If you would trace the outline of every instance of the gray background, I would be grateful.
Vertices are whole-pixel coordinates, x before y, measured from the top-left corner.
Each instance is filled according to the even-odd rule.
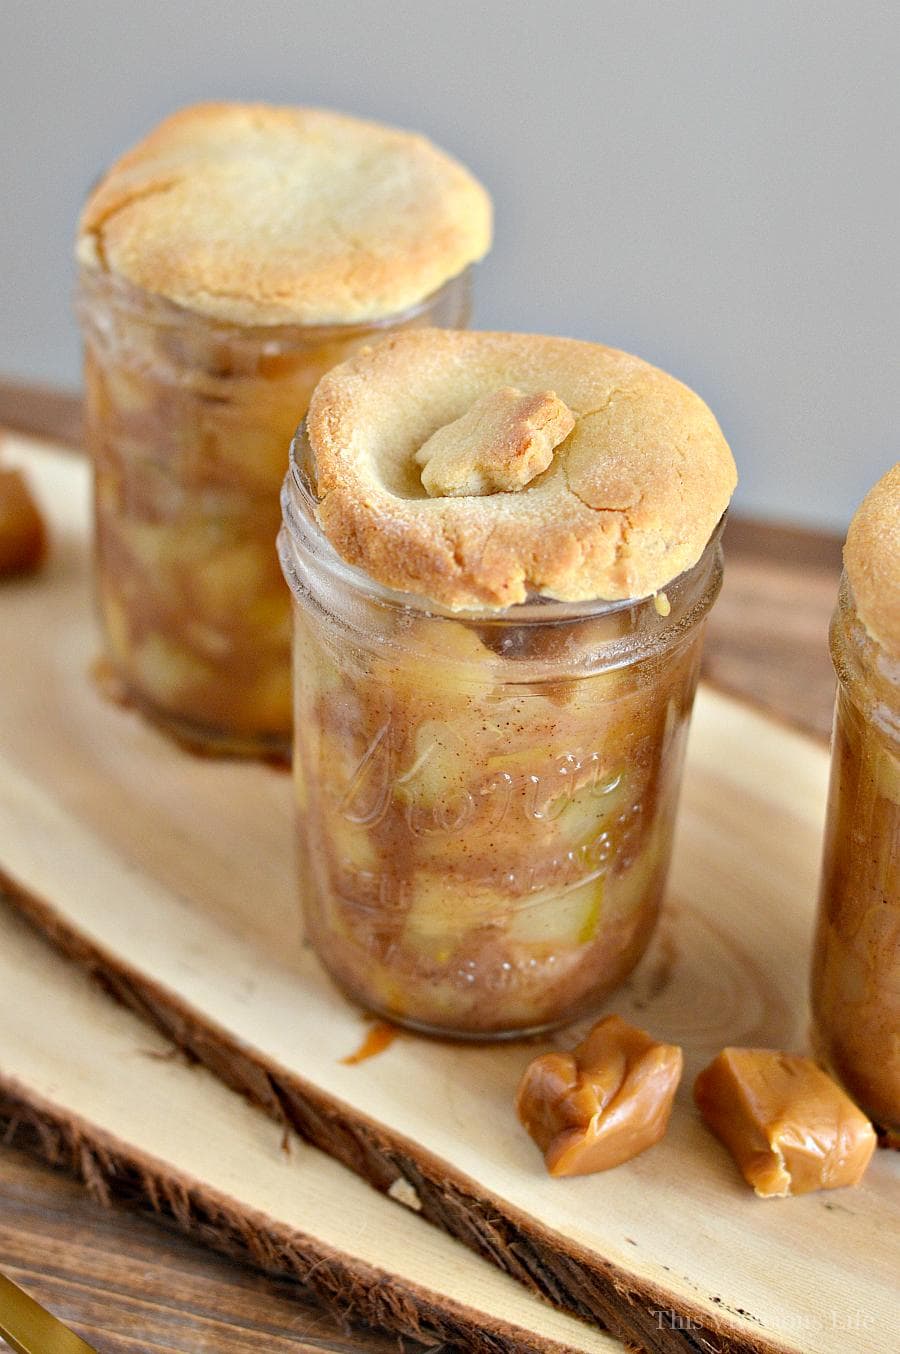
[[[744,511],[843,527],[866,488],[897,458],[900,399],[897,365],[900,180],[900,8],[889,3],[683,3],[426,0],[219,0],[28,3],[0,0],[0,174],[4,190],[0,229],[0,374],[77,385],[79,342],[70,315],[70,240],[82,195],[103,166],[165,113],[196,98],[233,97],[326,105],[420,129],[465,160],[494,192],[497,212],[496,248],[479,273],[476,323],[484,327],[539,330],[602,340],[639,353],[693,384],[715,408],[743,473],[738,502]]]

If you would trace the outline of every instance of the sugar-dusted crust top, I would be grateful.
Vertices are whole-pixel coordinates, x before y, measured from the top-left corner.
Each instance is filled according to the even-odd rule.
[[[189,107],[169,117],[113,165],[87,199],[79,225],[77,255],[83,265],[107,269],[148,291],[206,315],[243,325],[357,323],[398,314],[417,304],[486,253],[491,237],[491,203],[484,189],[464,167],[421,136],[325,110],[236,103],[210,103]]]
[[[844,560],[858,615],[869,632],[892,657],[900,657],[900,461],[876,483],[865,498],[851,521],[844,549]]]
[[[542,336],[427,329],[398,333],[329,372],[316,388],[307,421],[321,526],[339,553],[384,585],[423,596],[451,609],[496,609],[539,594],[565,601],[641,598],[657,591],[698,560],[736,485],[733,457],[713,415],[702,400],[680,382],[635,357],[596,344]],[[436,431],[457,420],[486,396],[507,387],[526,395],[552,393],[574,416],[574,429],[553,447],[548,467],[515,490],[428,496],[416,454]]]

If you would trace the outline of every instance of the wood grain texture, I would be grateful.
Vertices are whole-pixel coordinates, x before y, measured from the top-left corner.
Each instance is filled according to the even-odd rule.
[[[215,765],[184,756],[129,712],[107,706],[84,678],[96,643],[87,607],[84,467],[74,459],[31,452],[27,457],[36,487],[55,520],[57,549],[47,574],[3,595],[2,623],[20,642],[0,656],[0,683],[10,720],[3,738],[0,813],[3,867],[22,911],[64,951],[260,1107],[384,1191],[401,1179],[414,1189],[423,1215],[544,1296],[659,1354],[683,1354],[703,1339],[708,1349],[838,1352],[842,1336],[826,1327],[828,1310],[845,1311],[848,1293],[875,1321],[869,1347],[885,1354],[894,1347],[882,1319],[891,1260],[880,1240],[895,1225],[896,1159],[876,1162],[846,1221],[834,1223],[818,1197],[769,1208],[750,1197],[689,1106],[690,1077],[726,1042],[802,1049],[805,1037],[804,972],[814,900],[827,767],[825,749],[720,697],[702,694],[696,714],[666,919],[643,965],[616,996],[616,1010],[685,1048],[687,1073],[669,1135],[655,1151],[607,1175],[577,1182],[577,1191],[547,1178],[509,1109],[528,1050],[513,1045],[466,1049],[409,1038],[355,1068],[342,1063],[365,1033],[359,1014],[339,998],[307,951],[292,943],[297,917],[291,868],[289,783],[268,767]],[[740,1264],[724,1264],[728,1235],[740,1240]],[[676,1313],[672,1326],[659,1325],[659,1311]],[[121,1112],[115,1093],[106,1112]]]
[[[29,1155],[6,1144],[0,1162],[0,1268],[104,1354],[167,1351],[218,1351],[222,1354],[258,1354],[262,1344],[272,1354],[361,1354],[424,1354],[425,1344],[344,1324],[333,1314],[305,1300],[298,1284],[226,1259],[197,1244],[158,1216],[154,1224],[123,1209],[103,1208],[66,1169],[54,1170],[34,1158],[45,1153],[40,1139],[21,1118],[9,1128],[9,1135],[28,1145]],[[429,1354],[437,1354],[437,1347],[429,1342]]]
[[[718,684],[765,704],[786,718],[824,735],[830,723],[832,680],[824,638],[839,573],[840,543],[833,537],[734,519],[728,526],[726,585],[711,621],[707,644],[707,671]],[[167,1322],[164,1347],[189,1353],[210,1347],[202,1315],[210,1276],[234,1293],[234,1307],[225,1304],[222,1320],[232,1332],[270,1331],[267,1319],[247,1293],[247,1271],[226,1268],[180,1239],[158,1239],[154,1230],[144,1228],[139,1234],[141,1262],[152,1283],[158,1281],[163,1292],[171,1282],[167,1261],[173,1244],[194,1258],[191,1264],[178,1260],[182,1283],[172,1294],[178,1313]],[[127,1236],[138,1225],[130,1218],[116,1224],[80,1200],[64,1177],[34,1168],[24,1189],[31,1201],[36,1254],[45,1228],[62,1243],[76,1247],[91,1217],[100,1236],[107,1225],[119,1225]],[[105,1313],[104,1348],[143,1348],[116,1305],[108,1303],[106,1278],[116,1270],[116,1255],[106,1254],[107,1272],[78,1276],[78,1264],[73,1261],[70,1278],[55,1269],[53,1283],[70,1316],[89,1309]],[[0,423],[77,442],[79,421],[78,401],[64,396],[48,402],[43,392],[25,391],[8,384],[0,385]],[[315,1327],[318,1349],[381,1349],[378,1336],[327,1334],[327,1318],[324,1332]],[[7,1176],[12,1169],[8,1157],[0,1159]],[[112,1345],[119,1329],[125,1344]]]

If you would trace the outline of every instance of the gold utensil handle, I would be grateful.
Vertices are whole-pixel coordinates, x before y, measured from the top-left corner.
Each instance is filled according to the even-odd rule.
[[[0,1274],[0,1335],[16,1354],[96,1354],[96,1351],[9,1279]]]

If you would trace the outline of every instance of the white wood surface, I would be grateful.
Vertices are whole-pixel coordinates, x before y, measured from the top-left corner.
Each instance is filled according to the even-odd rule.
[[[96,650],[86,579],[86,474],[80,462],[21,447],[53,520],[57,548],[47,575],[0,591],[0,866],[20,884],[53,905],[67,926],[185,1000],[205,1023],[234,1033],[269,1065],[280,1067],[446,1164],[448,1175],[600,1269],[611,1263],[685,1308],[767,1347],[826,1354],[853,1349],[892,1354],[900,1345],[897,1305],[900,1155],[880,1152],[859,1190],[763,1202],[748,1192],[724,1150],[707,1134],[690,1102],[692,1075],[725,1044],[757,1044],[803,1050],[806,1036],[806,980],[827,769],[822,748],[725,698],[705,690],[698,698],[670,894],[660,933],[635,976],[608,1008],[685,1047],[686,1072],[668,1135],[660,1146],[616,1171],[585,1179],[550,1180],[512,1112],[514,1088],[534,1046],[460,1047],[404,1037],[377,1058],[352,1068],[340,1062],[364,1037],[362,1017],[338,996],[301,944],[291,859],[290,785],[286,777],[270,768],[200,762],[168,744],[132,714],[106,705],[85,675]]]

